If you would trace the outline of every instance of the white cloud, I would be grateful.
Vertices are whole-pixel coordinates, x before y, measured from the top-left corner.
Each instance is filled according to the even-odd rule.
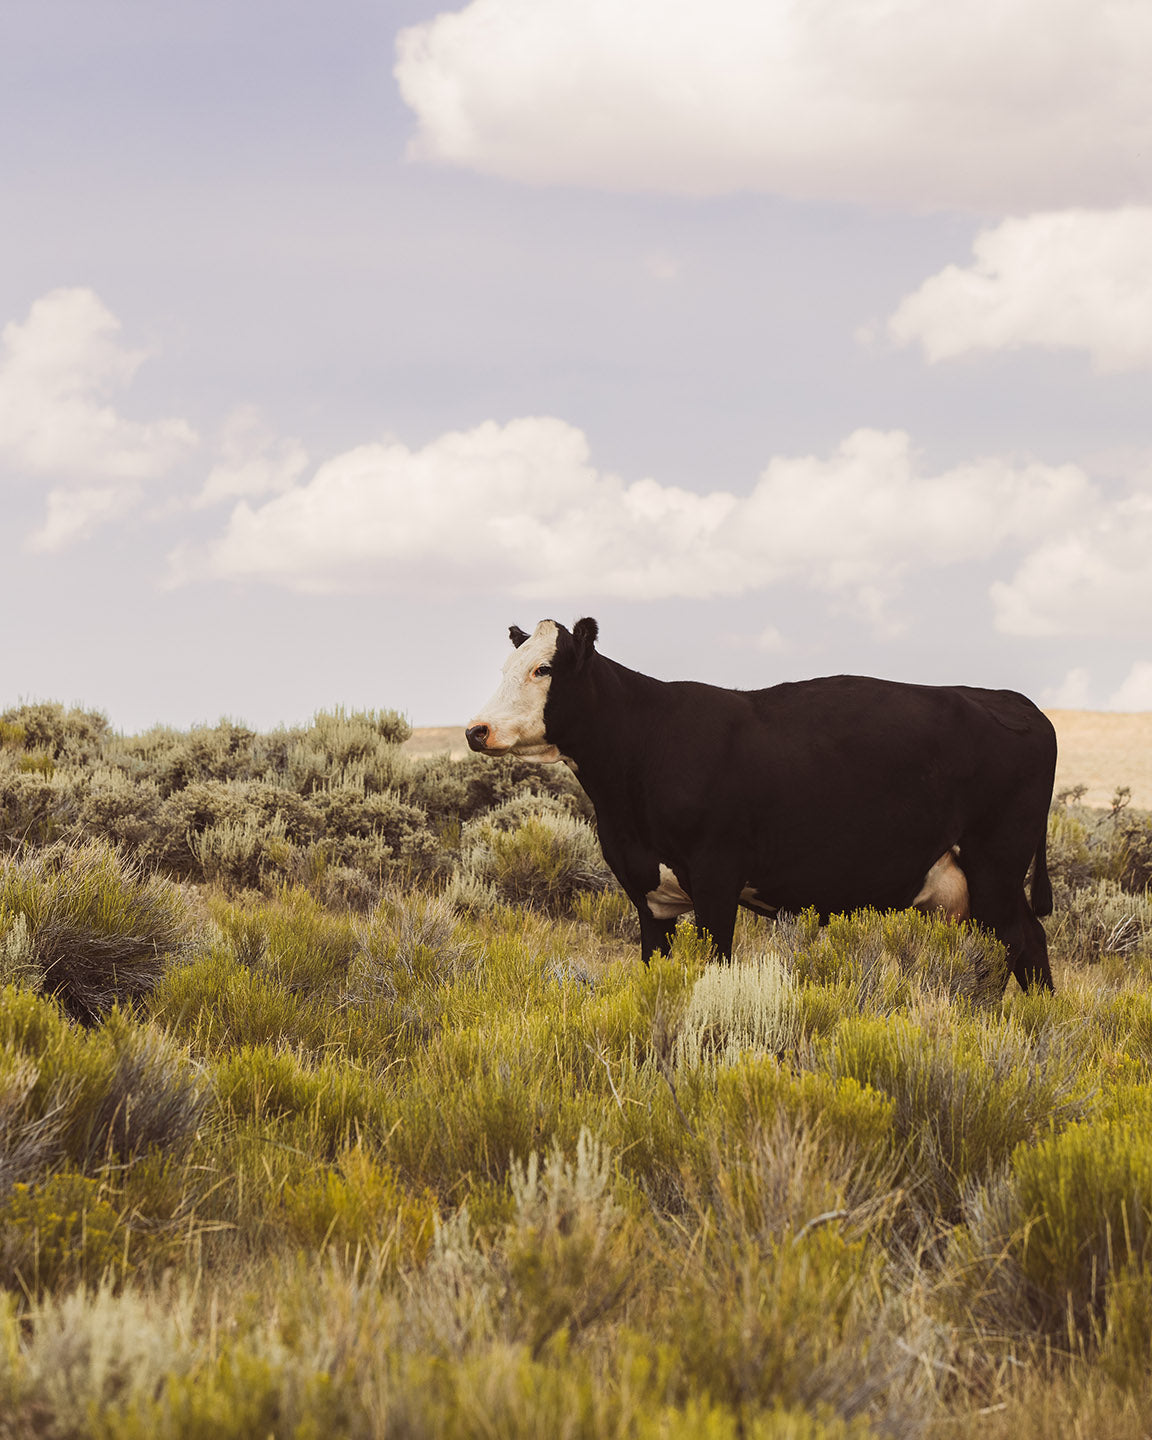
[[[395,72],[403,97],[419,119],[411,154],[521,181],[703,195],[754,189],[798,197],[1001,210],[1122,203],[1152,197],[1152,110],[1146,98],[1152,63],[1152,10],[1138,0],[973,0],[965,5],[913,0],[632,0],[476,0],[399,33]]]
[[[649,599],[741,595],[790,579],[838,596],[884,623],[888,604],[910,572],[981,559],[1001,549],[1031,544],[1039,515],[1051,526],[1070,525],[1091,505],[1091,486],[1079,469],[986,459],[925,476],[905,433],[859,430],[828,456],[774,458],[744,497],[720,490],[701,495],[645,478],[630,484],[593,467],[583,432],[555,418],[525,418],[443,436],[417,452],[396,443],[364,446],[326,462],[309,481],[257,507],[245,500],[235,508],[223,536],[205,551],[183,550],[174,557],[174,575],[263,579],[304,591],[504,593],[528,597]]]
[[[1152,710],[1152,661],[1137,661],[1133,665],[1129,673],[1118,689],[1110,697],[1107,706],[1110,710],[1127,712]]]
[[[34,552],[52,552],[60,550],[91,533],[95,528],[125,513],[133,507],[141,494],[138,486],[122,484],[72,489],[55,488],[47,495],[45,519],[41,527],[26,538],[25,548]]]
[[[1044,691],[1043,702],[1047,709],[1089,709],[1096,708],[1114,712],[1138,712],[1152,710],[1152,661],[1140,660],[1133,663],[1126,677],[1116,690],[1102,700],[1100,690],[1093,684],[1090,672],[1084,667],[1070,668],[1060,685]]]
[[[1099,503],[1090,521],[1040,539],[1009,581],[992,585],[997,629],[1015,635],[1147,635],[1152,607],[1152,491],[1137,490],[1110,502]]]
[[[967,267],[952,265],[926,280],[917,291],[905,298],[888,322],[888,333],[898,344],[920,343],[931,362],[979,350],[1008,350],[1030,345],[1088,351],[1097,370],[1109,372],[1152,366],[1152,207],[1129,207],[1111,211],[1066,210],[1010,219],[976,236],[973,263]]]
[[[1043,694],[1043,705],[1049,709],[1082,709],[1091,708],[1092,686],[1090,672],[1084,667],[1074,667],[1068,671],[1059,685],[1046,689]]]
[[[307,464],[308,454],[298,439],[279,439],[267,429],[255,407],[243,406],[234,411],[225,424],[220,444],[221,459],[211,470],[196,504],[201,507],[246,496],[254,497],[287,491],[299,479]]]
[[[56,289],[34,302],[24,323],[7,323],[0,335],[0,453],[10,466],[21,471],[140,481],[164,471],[196,441],[192,429],[180,418],[141,423],[123,418],[108,402],[111,395],[129,385],[145,353],[124,349],[119,340],[120,323],[90,289]]]
[[[24,323],[9,322],[0,333],[0,472],[18,481],[48,475],[58,482],[48,496],[46,522],[27,542],[33,550],[56,550],[87,534],[97,525],[130,507],[141,496],[141,483],[165,474],[197,441],[187,422],[176,418],[143,423],[123,417],[110,402],[112,396],[129,385],[145,354],[124,348],[119,339],[120,323],[89,288],[55,289],[34,302]]]

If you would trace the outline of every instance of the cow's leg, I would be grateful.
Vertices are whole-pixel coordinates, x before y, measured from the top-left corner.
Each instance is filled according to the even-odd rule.
[[[736,899],[723,894],[704,898],[696,896],[694,912],[695,926],[701,937],[710,939],[720,960],[729,960],[731,956],[738,904]]]
[[[648,964],[653,954],[667,955],[670,951],[676,924],[676,918],[660,919],[653,917],[645,901],[637,906],[641,935],[641,950],[644,963]]]
[[[1033,985],[1049,991],[1054,991],[1054,986],[1048,952],[1046,933],[1042,923],[1033,911],[1027,900],[1021,900],[1027,944],[1027,951],[1020,970],[1015,971],[1018,981],[1026,988]]]
[[[1006,880],[1019,866],[998,865],[961,841],[961,852],[969,888],[971,918],[991,930],[1007,949],[1010,969],[1023,990],[1036,986],[1050,990],[1054,989],[1047,952],[1046,937],[1040,922],[1031,910],[1024,893],[1022,874]]]

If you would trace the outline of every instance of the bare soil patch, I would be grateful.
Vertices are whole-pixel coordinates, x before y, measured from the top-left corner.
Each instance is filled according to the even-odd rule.
[[[1133,806],[1152,810],[1152,712],[1114,713],[1073,710],[1054,710],[1047,712],[1057,731],[1059,751],[1056,779],[1056,791],[1082,784],[1089,786],[1083,803],[1107,808],[1118,785],[1131,787]],[[417,728],[403,748],[411,755],[426,756],[447,753],[456,760],[468,753],[462,726]]]
[[[1056,777],[1057,791],[1081,784],[1089,786],[1083,803],[1099,807],[1109,806],[1117,786],[1130,786],[1132,794],[1131,804],[1139,808],[1152,810],[1152,712],[1112,713],[1072,710],[1053,710],[1047,712],[1057,731],[1059,750]]]
[[[447,753],[453,759],[463,758],[468,752],[468,747],[464,737],[464,726],[427,727],[414,729],[411,737],[401,748],[408,754],[419,757],[427,757]]]

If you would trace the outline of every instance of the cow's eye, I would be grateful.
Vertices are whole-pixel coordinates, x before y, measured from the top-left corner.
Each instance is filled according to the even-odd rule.
[[[540,664],[533,672],[533,677],[545,677],[552,674],[552,666],[545,664]]]

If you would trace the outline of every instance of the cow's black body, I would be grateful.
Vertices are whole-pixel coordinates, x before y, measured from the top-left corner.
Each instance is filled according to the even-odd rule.
[[[544,717],[547,738],[570,760],[595,809],[604,856],[639,913],[644,956],[668,948],[675,921],[654,919],[648,900],[666,866],[691,898],[697,924],[727,957],[742,892],[755,891],[755,908],[795,912],[813,906],[823,918],[860,907],[901,908],[911,905],[933,864],[954,847],[968,886],[971,918],[992,930],[1007,947],[1012,970],[1021,984],[1052,986],[1045,936],[1037,916],[1052,910],[1044,844],[1057,754],[1051,722],[1028,700],[1015,692],[902,684],[863,677],[837,676],[742,692],[691,682],[662,682],[623,667],[595,651],[596,622],[580,621],[571,633],[560,626]],[[1035,858],[1030,906],[1024,880]]]

